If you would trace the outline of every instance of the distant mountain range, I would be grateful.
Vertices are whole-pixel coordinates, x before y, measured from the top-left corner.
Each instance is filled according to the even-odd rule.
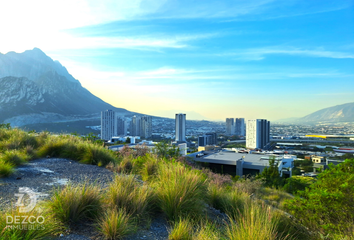
[[[298,121],[303,122],[354,122],[354,102],[350,103],[348,103],[335,106],[322,109],[308,115],[299,119],[298,120]]]
[[[121,108],[116,108],[97,97],[81,86],[80,82],[73,77],[58,61],[54,61],[38,48],[20,53],[10,52],[6,54],[0,54],[0,122],[9,122],[14,126],[21,126],[31,124],[54,122],[60,122],[82,120],[95,118],[98,119],[101,111],[107,109],[111,109],[124,114],[129,114],[130,112]]]
[[[352,103],[347,103],[322,109],[310,114],[300,118],[293,118],[281,119],[274,122],[289,123],[307,123],[328,122],[354,122],[354,102]]]

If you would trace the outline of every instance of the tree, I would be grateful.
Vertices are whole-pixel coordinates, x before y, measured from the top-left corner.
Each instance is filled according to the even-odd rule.
[[[290,193],[295,194],[299,191],[303,191],[304,190],[316,181],[317,180],[311,177],[295,176],[294,176],[290,178],[288,178],[285,180],[286,184],[284,186],[284,190]]]
[[[284,185],[284,180],[280,175],[276,160],[274,159],[276,158],[273,158],[269,160],[269,167],[265,168],[262,172],[262,173],[257,176],[258,179],[264,179],[265,182],[264,183],[265,185],[271,187],[275,187],[277,188]]]
[[[329,168],[318,175],[318,180],[303,191],[298,192],[299,196],[285,203],[285,208],[305,225],[313,231],[319,231],[325,234],[331,234],[344,233],[352,228],[354,223],[354,206],[353,202],[354,196],[354,159],[347,159],[345,162],[335,166],[332,163]]]
[[[131,143],[131,139],[128,137],[127,137],[125,142],[127,143]]]
[[[163,158],[167,158],[169,157],[176,158],[180,156],[179,149],[178,147],[174,145],[170,146],[164,141],[160,142],[155,145],[154,152],[156,154],[160,157]]]

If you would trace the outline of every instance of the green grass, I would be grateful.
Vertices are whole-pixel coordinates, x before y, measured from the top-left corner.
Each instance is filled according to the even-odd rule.
[[[97,230],[107,239],[120,239],[135,232],[137,230],[137,226],[134,220],[131,216],[132,215],[127,214],[124,209],[114,209],[112,210],[110,209],[107,211],[98,219],[97,224]]]
[[[191,215],[198,218],[202,215],[205,208],[205,204],[207,193],[206,181],[204,180],[200,171],[191,170],[179,164],[165,163],[167,164],[160,164],[158,176],[155,185],[159,208],[165,213],[169,220],[174,221],[186,216]]]
[[[63,224],[68,225],[88,220],[94,220],[98,215],[102,209],[102,199],[100,190],[99,186],[92,184],[85,183],[74,186],[70,182],[65,188],[56,190],[50,200],[46,202],[46,207],[53,213],[55,218],[59,219]]]

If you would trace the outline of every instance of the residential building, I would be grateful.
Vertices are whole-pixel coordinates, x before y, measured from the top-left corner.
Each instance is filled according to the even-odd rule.
[[[101,111],[101,139],[104,140],[108,141],[109,140],[114,136],[116,135],[117,122],[116,119],[115,112],[111,110]]]
[[[141,122],[141,118],[134,115],[132,118],[130,126],[130,135],[133,136],[140,136],[141,125],[140,120]]]
[[[264,148],[270,141],[270,122],[264,119],[253,119],[247,121],[247,125],[246,132],[247,130],[246,141],[246,148],[254,149],[259,148]]]
[[[179,113],[181,114],[175,114],[175,140],[177,143],[181,142],[186,142],[186,114]]]
[[[118,117],[116,118],[117,124],[116,132],[115,136],[126,136],[127,134],[127,123],[125,119],[120,117]]]
[[[226,118],[226,135],[233,135],[234,133],[234,118]]]
[[[142,116],[140,122],[140,136],[144,138],[150,138],[152,135],[152,117],[150,116]]]
[[[236,118],[235,121],[235,134],[239,136],[245,136],[245,122],[244,118]]]

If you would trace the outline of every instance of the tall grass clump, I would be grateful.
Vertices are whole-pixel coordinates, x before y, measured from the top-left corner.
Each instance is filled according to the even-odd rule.
[[[137,230],[137,226],[135,221],[134,220],[131,216],[132,215],[127,214],[124,209],[110,209],[104,213],[99,219],[97,225],[97,230],[108,239],[120,239],[128,235],[133,233]]]
[[[208,190],[209,196],[209,202],[211,206],[222,211],[230,216],[234,217],[238,215],[239,213],[243,211],[245,204],[250,201],[250,198],[248,194],[239,190],[238,188],[234,187],[221,187],[213,184],[209,184]]]
[[[126,212],[128,214],[139,219],[144,219],[149,217],[149,214],[153,207],[154,201],[154,194],[153,190],[147,185],[142,185],[135,180],[134,175],[116,175],[112,183],[108,186],[108,190],[105,199],[108,205],[112,209],[124,209]]]
[[[245,204],[244,211],[235,216],[229,216],[230,220],[226,228],[226,235],[228,239],[233,240],[242,240],[246,239],[259,240],[287,239],[290,237],[285,234],[277,232],[277,225],[279,222],[279,218],[273,214],[271,207],[264,204],[258,204],[252,201]]]
[[[50,201],[47,202],[47,206],[53,213],[55,218],[59,219],[64,224],[68,225],[80,222],[86,220],[94,220],[98,215],[102,208],[102,202],[100,190],[100,187],[94,184],[84,183],[74,186],[70,183],[63,189],[56,189]]]
[[[159,169],[158,178],[156,181],[156,189],[159,208],[165,213],[169,220],[174,221],[186,216],[191,215],[197,218],[201,216],[205,207],[205,203],[207,192],[206,182],[199,171],[191,170],[179,164],[166,163],[164,164],[160,164]]]
[[[86,164],[91,164],[95,165],[104,166],[111,162],[115,162],[116,160],[114,153],[98,144],[99,143],[94,143],[88,140],[84,140],[76,136],[56,136],[47,137],[47,141],[39,148],[38,152],[38,156],[43,157],[49,156],[54,157],[68,158],[74,160],[79,161]]]
[[[146,161],[141,170],[140,173],[144,181],[150,181],[156,178],[158,173],[158,167],[159,167],[158,163],[158,159],[149,155],[146,156]]]
[[[192,240],[193,232],[193,228],[191,222],[187,219],[179,219],[179,220],[174,222],[173,226],[168,238],[170,240]]]
[[[221,239],[221,229],[219,229],[213,224],[207,221],[205,222],[200,224],[197,231],[194,233],[193,240],[217,240]]]
[[[9,212],[0,213],[0,239],[22,240],[43,239],[48,239],[48,238],[58,234],[63,230],[63,226],[60,222],[56,221],[49,212],[40,212],[35,209],[29,212],[24,213],[19,211],[18,209],[14,209]],[[16,216],[20,220],[14,221]]]
[[[0,178],[9,176],[10,175],[15,171],[14,168],[15,166],[11,163],[7,162],[0,158]]]
[[[27,162],[28,162],[29,158],[29,157],[24,151],[16,150],[7,150],[0,154],[0,160],[1,158],[4,162],[11,163],[16,166],[18,166]]]
[[[38,146],[38,142],[36,136],[35,136],[24,131],[16,128],[14,129],[1,129],[0,136],[0,149],[7,150],[17,149],[17,150],[25,148],[27,146],[32,146],[33,148],[37,148]]]

